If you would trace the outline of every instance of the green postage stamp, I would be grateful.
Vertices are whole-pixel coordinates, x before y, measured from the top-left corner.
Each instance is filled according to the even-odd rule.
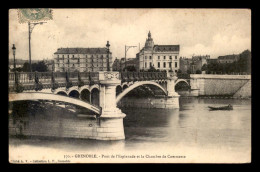
[[[49,8],[27,8],[23,9],[18,9],[18,18],[20,23],[33,22],[41,21],[46,20],[51,20],[53,19],[52,14],[52,10]]]

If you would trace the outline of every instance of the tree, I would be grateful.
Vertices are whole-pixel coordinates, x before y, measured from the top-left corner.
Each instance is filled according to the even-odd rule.
[[[201,69],[201,71],[207,71],[207,64],[204,64]]]
[[[177,73],[180,74],[182,73],[182,70],[180,69],[178,69]]]
[[[44,61],[41,61],[37,63],[35,71],[42,72],[47,72],[48,68]]]
[[[202,73],[201,70],[197,69],[199,70],[196,70],[196,74],[201,74]]]
[[[135,72],[136,70],[135,66],[127,66],[127,67],[123,69],[124,72],[126,68],[127,71],[130,71]]]
[[[22,71],[25,72],[29,72],[30,70],[29,64],[30,63],[26,62],[23,64]]]
[[[154,68],[156,67],[151,66],[149,70],[148,68],[148,72],[155,72],[158,71]]]

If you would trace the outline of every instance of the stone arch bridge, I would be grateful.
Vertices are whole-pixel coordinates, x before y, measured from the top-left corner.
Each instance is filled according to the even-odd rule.
[[[161,72],[80,72],[38,72],[32,73],[17,72],[13,73],[9,73],[9,101],[30,100],[46,100],[54,102],[58,102],[71,103],[75,105],[84,107],[98,114],[99,118],[99,125],[97,127],[99,131],[95,130],[96,134],[90,136],[87,138],[91,138],[105,140],[113,140],[124,139],[123,120],[125,114],[121,112],[121,110],[117,108],[117,103],[126,95],[133,90],[141,86],[145,86],[149,89],[154,87],[161,91],[168,99],[173,99],[171,108],[179,108],[179,96],[174,89],[177,78],[173,73]],[[109,124],[114,122],[115,126]],[[102,126],[107,128],[102,130]],[[113,129],[116,125],[117,130]],[[105,132],[107,134],[101,134]]]

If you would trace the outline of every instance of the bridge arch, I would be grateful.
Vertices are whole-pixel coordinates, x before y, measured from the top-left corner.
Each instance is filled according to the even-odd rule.
[[[139,82],[135,82],[135,83],[124,90],[123,91],[123,92],[116,97],[116,103],[117,103],[128,93],[134,89],[142,85],[153,85],[158,87],[159,88],[167,95],[167,92],[162,86],[155,82],[149,81],[143,81]]]
[[[187,80],[183,79],[178,79],[175,84],[176,85],[181,82],[185,82],[189,87],[190,85]]]
[[[83,90],[87,89],[90,90],[90,86],[89,85],[85,85],[79,88],[79,90],[80,94]]]
[[[99,105],[100,99],[99,101],[100,96],[99,98],[100,94],[100,92],[98,88],[94,87],[96,88],[91,89],[90,94],[91,94],[90,101],[92,104]]]
[[[80,94],[78,90],[71,90],[68,95],[70,97],[79,98]]]
[[[80,99],[84,101],[90,102],[91,94],[88,88],[84,88],[86,89],[81,90],[80,95]]]
[[[129,87],[128,84],[124,84],[122,87],[122,90],[124,90],[128,88]]]
[[[99,85],[95,84],[96,85],[92,85],[89,89],[91,93],[92,91],[92,90],[96,88],[99,92],[100,88]]]
[[[64,91],[60,91],[55,94],[66,96],[68,96],[66,92]]]
[[[47,100],[51,101],[62,102],[78,106],[85,108],[98,114],[101,114],[101,108],[97,106],[95,106],[89,103],[83,101],[79,99],[65,96],[49,93],[41,93],[37,92],[39,93],[10,93],[9,96],[9,100],[10,102],[17,101],[36,100]]]
[[[122,94],[123,89],[121,85],[118,85],[116,88],[116,96],[120,94],[121,92]]]

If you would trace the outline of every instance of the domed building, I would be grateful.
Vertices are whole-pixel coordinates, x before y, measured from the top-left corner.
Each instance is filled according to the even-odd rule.
[[[148,37],[146,40],[145,45],[140,51],[137,55],[137,56],[139,60],[139,69],[145,71],[149,70],[152,66],[156,69],[158,69],[162,71],[164,70],[177,72],[179,68],[179,54],[180,46],[178,45],[154,45],[154,41],[149,30]]]

